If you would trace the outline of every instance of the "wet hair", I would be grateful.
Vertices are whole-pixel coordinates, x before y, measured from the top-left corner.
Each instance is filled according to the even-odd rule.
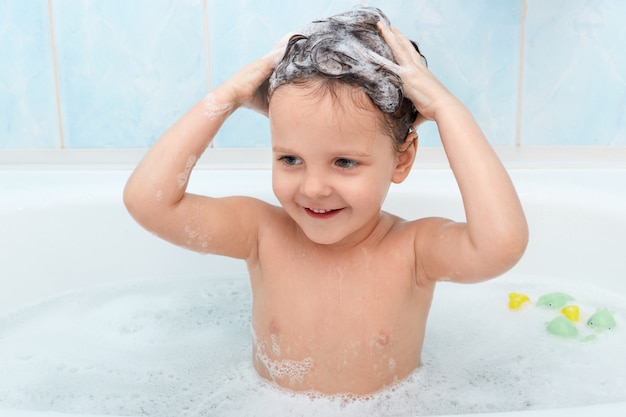
[[[352,86],[362,90],[376,107],[382,111],[382,127],[392,137],[394,146],[398,150],[402,149],[407,135],[418,113],[412,102],[404,96],[401,77],[372,55],[378,55],[396,63],[390,48],[379,33],[377,22],[382,20],[389,26],[389,20],[380,9],[372,7],[356,7],[352,10],[321,20],[314,21],[301,29],[300,33],[292,36],[287,45],[284,56],[270,78],[269,93],[270,97],[277,88],[285,84],[302,85],[319,84],[328,92],[334,93],[338,84]],[[423,57],[417,45],[412,42],[416,50]]]

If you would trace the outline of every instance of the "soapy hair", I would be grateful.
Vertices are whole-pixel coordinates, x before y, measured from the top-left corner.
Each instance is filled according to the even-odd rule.
[[[388,26],[390,22],[381,10],[371,7],[357,7],[349,11],[321,20],[314,21],[301,29],[300,33],[292,36],[288,42],[284,56],[270,78],[269,93],[270,97],[277,88],[285,84],[301,85],[321,81],[326,91],[333,92],[337,84],[355,86],[362,89],[376,107],[381,110],[383,127],[393,139],[395,148],[401,151],[406,137],[418,113],[412,102],[404,96],[400,76],[382,64],[380,59],[376,59],[375,54],[395,63],[392,52],[377,29],[377,22],[383,20]],[[423,57],[417,45],[412,42],[416,50]]]

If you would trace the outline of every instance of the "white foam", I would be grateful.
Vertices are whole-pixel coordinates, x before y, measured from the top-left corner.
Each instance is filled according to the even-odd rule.
[[[162,201],[164,195],[162,190],[158,190],[156,194],[155,193],[155,198],[158,202]]]
[[[385,15],[378,9],[369,7],[360,7],[353,10],[305,25],[293,39],[298,39],[285,55],[270,79],[270,91],[273,91],[281,85],[296,79],[305,79],[315,74],[328,78],[351,78],[358,79],[361,86],[374,103],[385,113],[392,113],[400,107],[403,98],[401,77],[385,64],[393,61],[392,51],[378,32],[375,22],[382,21],[389,22]]]
[[[218,103],[213,93],[209,93],[203,100],[204,117],[210,120],[215,120],[222,117],[226,115],[232,111],[234,107],[234,103],[222,104]]]
[[[173,281],[99,287],[58,298],[0,320],[0,407],[104,414],[166,416],[271,416],[278,415],[309,416],[425,415],[549,408],[626,400],[626,321],[626,298],[589,286],[554,287],[549,280],[533,281],[518,277],[503,278],[487,283],[468,286],[439,283],[429,320],[423,354],[423,366],[403,382],[363,399],[349,395],[327,396],[311,393],[295,394],[281,390],[257,376],[253,368],[250,323],[251,299],[246,276],[221,279],[180,278]],[[563,290],[576,298],[583,317],[578,325],[584,331],[584,320],[599,307],[613,309],[618,326],[613,331],[599,334],[593,342],[561,339],[546,333],[545,324],[558,313],[528,305],[517,312],[507,309],[508,292],[526,292],[535,302],[541,294]]]
[[[198,159],[196,155],[190,155],[187,160],[184,171],[178,174],[177,179],[179,188],[184,188],[188,182],[189,176]]]

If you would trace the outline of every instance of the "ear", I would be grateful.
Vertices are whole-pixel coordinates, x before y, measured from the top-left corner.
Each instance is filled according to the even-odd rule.
[[[409,174],[414,162],[416,155],[418,144],[418,138],[416,130],[410,130],[403,145],[402,150],[397,156],[395,170],[392,178],[392,182],[397,184],[403,182]]]

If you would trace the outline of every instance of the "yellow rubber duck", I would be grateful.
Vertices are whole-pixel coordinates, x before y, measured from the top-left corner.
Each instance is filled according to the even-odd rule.
[[[516,310],[520,309],[524,302],[530,302],[530,299],[526,294],[516,293],[513,292],[509,294],[509,308],[512,310]]]
[[[571,305],[563,308],[561,311],[565,317],[566,317],[573,322],[578,322],[579,320],[579,307],[576,305]]]

